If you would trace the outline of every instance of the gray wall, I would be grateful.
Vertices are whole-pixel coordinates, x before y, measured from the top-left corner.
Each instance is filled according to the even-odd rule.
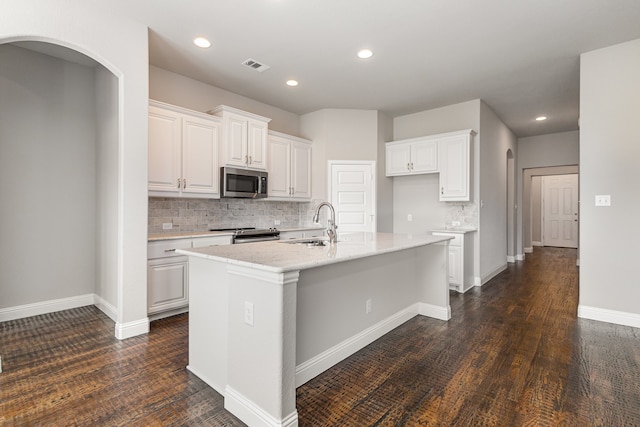
[[[296,136],[300,136],[299,131],[299,119],[298,115],[204,83],[151,65],[149,71],[149,98],[200,112],[205,112],[221,105],[226,105],[266,117],[270,118],[269,129]]]
[[[0,227],[0,309],[56,299],[73,297],[94,293],[96,269],[96,201],[95,192],[96,174],[95,159],[96,153],[95,86],[94,69],[5,44],[0,46],[0,168],[0,196],[2,200]]]
[[[451,203],[439,201],[439,178],[437,173],[420,175],[397,177],[393,177],[393,231],[400,233],[420,233],[435,229],[444,227],[446,222],[455,219],[461,219],[466,225],[478,227],[476,202],[478,196],[474,194],[472,202]],[[398,117],[393,119],[393,140],[399,140],[465,129],[473,129],[478,133],[480,126],[480,99]],[[473,175],[472,182],[475,191],[475,185],[477,178]],[[412,214],[413,221],[408,221],[407,215]],[[477,136],[474,142],[474,150],[477,143]],[[477,161],[474,154],[473,161]]]
[[[522,138],[518,139],[517,174],[517,187],[518,191],[517,204],[520,208],[517,212],[517,256],[523,258],[525,252],[529,252],[532,247],[531,215],[530,204],[531,196],[530,192],[532,176],[569,173],[576,173],[580,154],[580,140],[578,131],[572,131]],[[531,170],[538,168],[561,167],[563,166],[573,166],[572,168],[552,169],[537,171]]]
[[[481,283],[483,284],[505,268],[507,264],[507,240],[510,232],[508,229],[507,212],[512,210],[513,206],[507,206],[507,180],[510,179],[515,185],[515,177],[507,175],[507,161],[509,150],[517,159],[517,140],[515,136],[497,116],[485,103],[481,103],[480,110],[480,121],[479,148],[476,152],[479,181],[479,188],[478,192],[480,213],[479,236],[480,242],[476,242],[476,253],[480,254],[480,262],[479,267]]]
[[[580,208],[581,216],[580,239],[580,287],[579,316],[594,318],[612,316],[640,328],[640,281],[637,274],[637,251],[634,244],[640,239],[640,222],[637,217],[640,206],[638,186],[640,179],[640,142],[638,134],[638,115],[640,111],[640,39],[634,41],[586,53],[581,56],[580,117]],[[595,195],[611,195],[611,207],[595,207]]]

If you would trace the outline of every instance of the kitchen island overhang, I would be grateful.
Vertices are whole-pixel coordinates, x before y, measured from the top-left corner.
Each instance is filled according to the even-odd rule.
[[[249,245],[219,246],[179,251],[189,256],[190,307],[189,330],[189,369],[224,396],[225,407],[249,425],[278,426],[297,426],[294,389],[418,314],[448,320],[450,316],[448,281],[448,236],[377,233],[342,233],[337,244],[324,246],[311,246],[284,241],[254,243]]]

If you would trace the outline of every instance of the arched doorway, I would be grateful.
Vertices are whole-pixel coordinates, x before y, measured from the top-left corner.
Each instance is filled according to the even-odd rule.
[[[117,252],[119,135],[119,105],[118,78],[98,62],[81,53],[54,43],[27,40],[0,44],[4,64],[0,68],[0,175],[4,184],[0,184],[0,196],[5,207],[0,225],[2,257],[0,261],[0,321],[36,315],[84,305],[94,304],[118,322]]]

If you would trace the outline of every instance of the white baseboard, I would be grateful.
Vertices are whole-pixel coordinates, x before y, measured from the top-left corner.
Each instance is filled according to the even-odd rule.
[[[516,257],[514,256],[507,256],[507,263],[514,263],[516,261]]]
[[[580,305],[578,307],[578,317],[593,320],[610,323],[638,328],[640,328],[640,314],[624,312]]]
[[[525,255],[527,253],[533,253],[533,247],[525,247],[524,250]]]
[[[525,254],[523,253],[524,254],[520,254],[516,255],[516,261],[524,261],[525,259]]]
[[[413,304],[405,309],[381,321],[353,336],[343,341],[306,361],[296,366],[296,387],[298,387],[356,352],[405,322],[419,314],[419,308],[418,304]]]
[[[111,304],[99,296],[94,294],[94,305],[112,320],[117,323],[117,312],[116,307]]]
[[[499,274],[508,268],[508,265],[505,263],[486,275],[482,278],[482,284],[486,283]]]
[[[120,323],[116,322],[115,327],[115,337],[121,340],[133,337],[139,335],[147,334],[150,329],[150,322],[148,317],[146,317],[132,322]]]
[[[447,321],[451,318],[451,306],[444,307],[438,306],[432,304],[422,303],[418,303],[418,314],[429,317]]]
[[[532,241],[532,246],[536,246],[541,247],[543,246],[543,242],[537,241]]]
[[[46,301],[0,309],[0,322],[24,318],[39,315],[76,308],[94,304],[94,294],[88,294],[77,296]]]
[[[482,282],[480,277],[476,276],[474,276],[474,286],[477,287],[478,287],[482,286]]]
[[[187,365],[187,369],[203,381],[221,395],[225,397],[225,386],[221,385],[214,381],[209,378],[196,369],[194,369],[191,365]]]
[[[231,387],[227,386],[224,395],[224,408],[236,416],[245,423],[250,426],[279,427],[291,427],[298,426],[298,414],[295,408],[292,413],[280,420],[277,419],[252,402],[252,401]]]

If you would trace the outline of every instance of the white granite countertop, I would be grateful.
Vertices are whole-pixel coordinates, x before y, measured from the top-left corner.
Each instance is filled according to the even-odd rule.
[[[150,234],[148,237],[148,241],[168,240],[186,238],[210,237],[213,236],[229,236],[233,235],[233,231],[192,231],[190,232],[182,232],[162,233]],[[279,229],[280,232],[297,231],[322,230],[327,227],[322,226],[312,226],[308,227],[286,228]]]
[[[178,249],[177,253],[234,264],[277,273],[300,270],[366,257],[377,255],[448,241],[453,237],[435,236],[427,233],[414,235],[406,234],[378,233],[350,233],[346,232],[338,234],[338,242],[332,245],[320,246],[308,246],[304,244],[295,244],[290,242],[309,240],[310,239],[296,239],[284,241],[270,241],[236,245],[215,246],[193,249]]]
[[[449,228],[437,229],[431,230],[431,232],[446,233],[450,233],[463,234],[478,231],[476,230],[478,229],[474,228],[456,227],[453,227]]]

